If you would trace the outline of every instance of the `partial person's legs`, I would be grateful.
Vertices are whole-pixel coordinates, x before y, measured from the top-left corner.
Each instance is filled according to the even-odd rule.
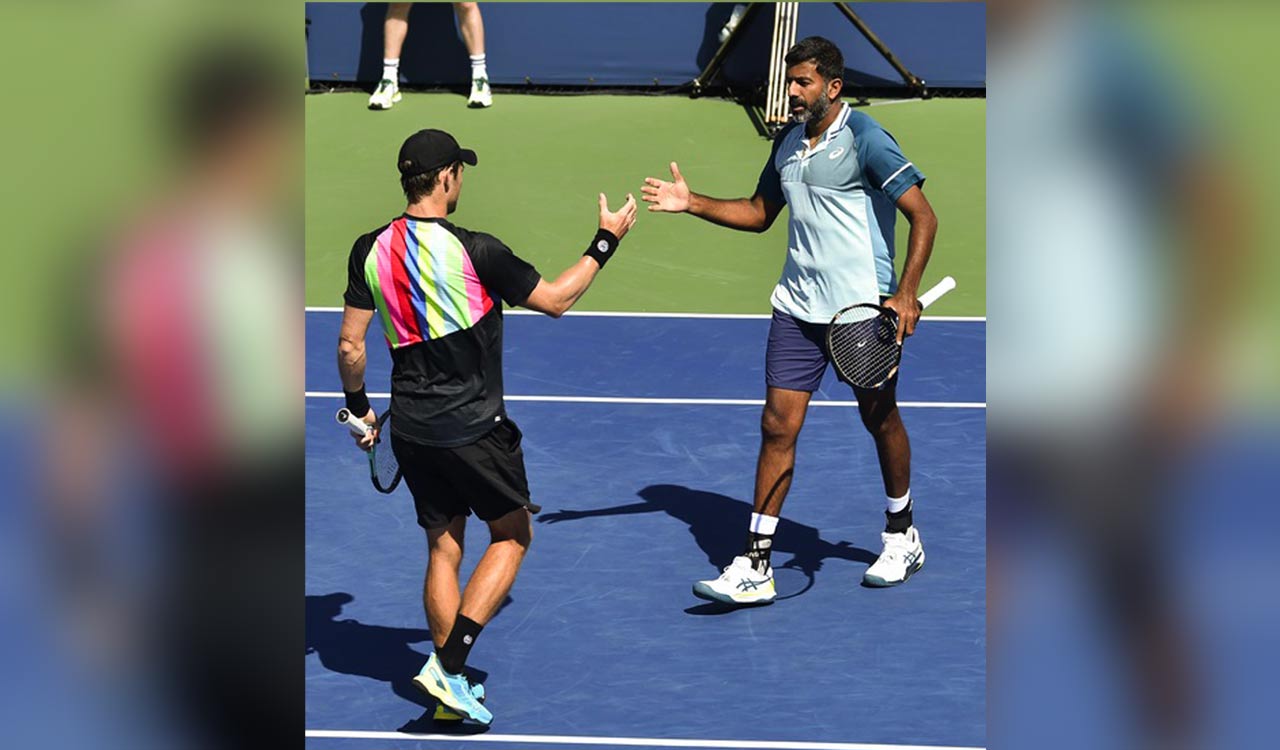
[[[394,60],[398,63],[408,31],[408,19],[413,3],[389,3],[384,23],[384,58]]]
[[[491,535],[491,542],[472,575],[463,594],[459,614],[483,626],[495,615],[501,603],[509,593],[532,540],[532,523],[530,513],[525,508],[520,508],[488,523]]]
[[[469,107],[489,107],[492,103],[492,96],[487,75],[483,19],[478,3],[454,3],[460,31],[469,55],[472,72],[472,85],[468,103]]]
[[[451,519],[448,526],[428,531],[429,560],[423,586],[423,604],[436,653],[441,650],[453,628],[461,599],[458,575],[463,555],[466,516],[459,515]],[[441,704],[437,704],[434,716],[435,721],[452,722],[462,721],[462,716]],[[483,696],[483,688],[479,686],[472,689],[478,699]]]
[[[478,3],[472,2],[470,3],[454,3],[454,6],[463,40],[469,55],[473,56],[485,54],[483,18]]]
[[[761,444],[757,467],[753,508],[756,513],[775,517],[779,515],[792,482],[794,470],[796,443],[806,415],[808,405],[812,394],[808,392],[769,387],[761,421]]]
[[[463,554],[466,515],[457,515],[450,519],[448,525],[428,530],[429,559],[423,586],[423,603],[432,637],[434,648],[432,657],[414,679],[415,683],[430,694],[435,695],[430,686],[434,679],[431,673],[433,663],[437,662],[455,628],[461,598],[458,576]],[[462,715],[442,701],[436,707],[434,719],[438,721],[455,722],[462,720]],[[483,686],[473,686],[463,677],[458,679],[460,689],[467,689],[476,701],[482,700],[484,695]],[[478,709],[474,715],[483,716]]]
[[[729,604],[762,604],[772,602],[776,596],[771,565],[772,538],[776,530],[779,515],[792,481],[794,471],[796,442],[804,420],[811,392],[769,387],[761,422],[761,446],[758,458],[753,509],[744,553],[734,559],[719,578],[695,583],[693,592],[700,597]]]
[[[520,508],[488,523],[491,534],[491,543],[482,557],[461,595],[460,604],[446,637],[416,679],[423,688],[449,708],[486,725],[492,721],[492,713],[479,702],[480,693],[469,683],[464,671],[467,658],[485,624],[492,618],[509,592],[532,539],[531,517],[527,509]],[[447,544],[441,544],[442,563],[448,564],[453,559],[448,556]],[[428,599],[429,612],[434,610],[437,604],[434,589]],[[441,592],[440,607],[446,606],[450,592],[446,589]],[[433,622],[433,638],[440,644]]]
[[[379,84],[369,101],[370,109],[389,109],[402,98],[398,88],[400,56],[408,30],[408,19],[413,3],[389,3],[384,23],[384,53],[383,70]]]
[[[466,516],[457,516],[451,520],[448,526],[428,531],[429,560],[424,578],[423,603],[436,650],[442,648],[454,625],[454,621],[459,609],[461,598],[458,576],[463,554]]]
[[[794,474],[796,443],[805,418],[811,392],[773,387],[768,387],[761,423],[761,443],[757,466],[753,507],[745,554],[756,571],[762,574],[770,573],[772,538]]]
[[[892,498],[900,498],[908,494],[910,483],[910,462],[911,456],[909,439],[896,402],[896,381],[881,390],[853,389],[858,402],[860,415],[865,428],[874,439],[886,495]]]
[[[753,506],[744,553],[734,558],[717,579],[697,582],[693,590],[695,595],[716,601],[735,604],[760,604],[772,602],[776,597],[771,563],[772,539],[779,522],[779,515],[793,479],[797,438],[803,425],[811,395],[820,385],[828,364],[822,344],[824,332],[822,326],[804,322],[775,308],[770,328],[765,361],[766,404],[761,417],[761,442],[756,471]]]
[[[876,562],[864,573],[864,583],[871,586],[893,586],[903,582],[923,566],[924,552],[912,518],[913,504],[910,495],[910,442],[896,402],[896,380],[881,390],[854,389],[864,427],[874,439],[886,496],[886,527],[882,534],[883,550]]]
[[[471,576],[459,601],[446,638],[442,642],[436,635],[441,666],[450,674],[461,674],[470,651],[483,628],[496,613],[501,603],[509,593],[532,539],[532,526],[530,513],[522,507],[488,523],[491,534],[491,542]]]

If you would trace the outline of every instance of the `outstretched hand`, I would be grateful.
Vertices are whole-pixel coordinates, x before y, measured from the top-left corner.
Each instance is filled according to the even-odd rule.
[[[680,172],[677,163],[673,161],[670,165],[673,181],[665,181],[650,177],[646,177],[642,192],[642,199],[649,204],[648,211],[671,212],[686,212],[689,208],[691,194],[687,184]]]
[[[627,194],[627,200],[617,212],[611,212],[608,208],[607,199],[604,193],[599,193],[599,227],[610,232],[620,240],[624,237],[635,223],[637,215],[637,204],[632,194]]]

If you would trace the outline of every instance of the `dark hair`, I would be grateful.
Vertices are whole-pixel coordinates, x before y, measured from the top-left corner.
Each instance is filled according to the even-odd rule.
[[[251,126],[293,115],[290,107],[281,103],[288,101],[289,92],[287,68],[282,66],[279,56],[254,44],[213,39],[202,47],[188,52],[175,62],[173,78],[170,83],[171,123],[178,145],[196,154],[219,146],[225,138],[235,134],[247,125]]]
[[[409,203],[414,204],[433,191],[439,182],[440,175],[447,170],[461,169],[462,161],[456,161],[451,164],[444,165],[428,172],[410,176],[401,176],[401,185],[404,193]]]
[[[844,79],[844,63],[842,54],[838,47],[828,39],[817,36],[811,36],[803,39],[790,48],[784,58],[787,68],[810,60],[814,63],[818,73],[825,80]]]

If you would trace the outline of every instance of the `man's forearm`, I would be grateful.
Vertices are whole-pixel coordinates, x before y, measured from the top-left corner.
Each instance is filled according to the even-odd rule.
[[[919,285],[931,255],[938,225],[935,214],[930,213],[910,219],[907,255],[904,264],[903,272],[898,285],[899,290],[914,296],[918,295]]]
[[[697,194],[691,192],[688,213],[721,226],[746,231],[763,232],[767,227],[766,215],[761,205],[756,201],[746,198],[723,200]]]
[[[351,392],[359,391],[363,386],[366,367],[366,349],[363,343],[345,342],[340,342],[338,357],[338,368],[344,391]]]
[[[555,308],[552,313],[558,316],[572,308],[587,290],[600,270],[600,265],[590,257],[584,256],[563,272],[552,284],[556,292]]]

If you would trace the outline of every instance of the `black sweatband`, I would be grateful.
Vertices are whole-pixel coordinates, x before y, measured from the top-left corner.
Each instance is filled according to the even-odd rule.
[[[583,256],[592,257],[603,268],[608,259],[614,252],[619,244],[619,239],[612,233],[604,229],[599,229]]]
[[[346,403],[346,407],[356,418],[364,418],[369,412],[371,408],[364,386],[357,391],[353,392],[343,390]]]

